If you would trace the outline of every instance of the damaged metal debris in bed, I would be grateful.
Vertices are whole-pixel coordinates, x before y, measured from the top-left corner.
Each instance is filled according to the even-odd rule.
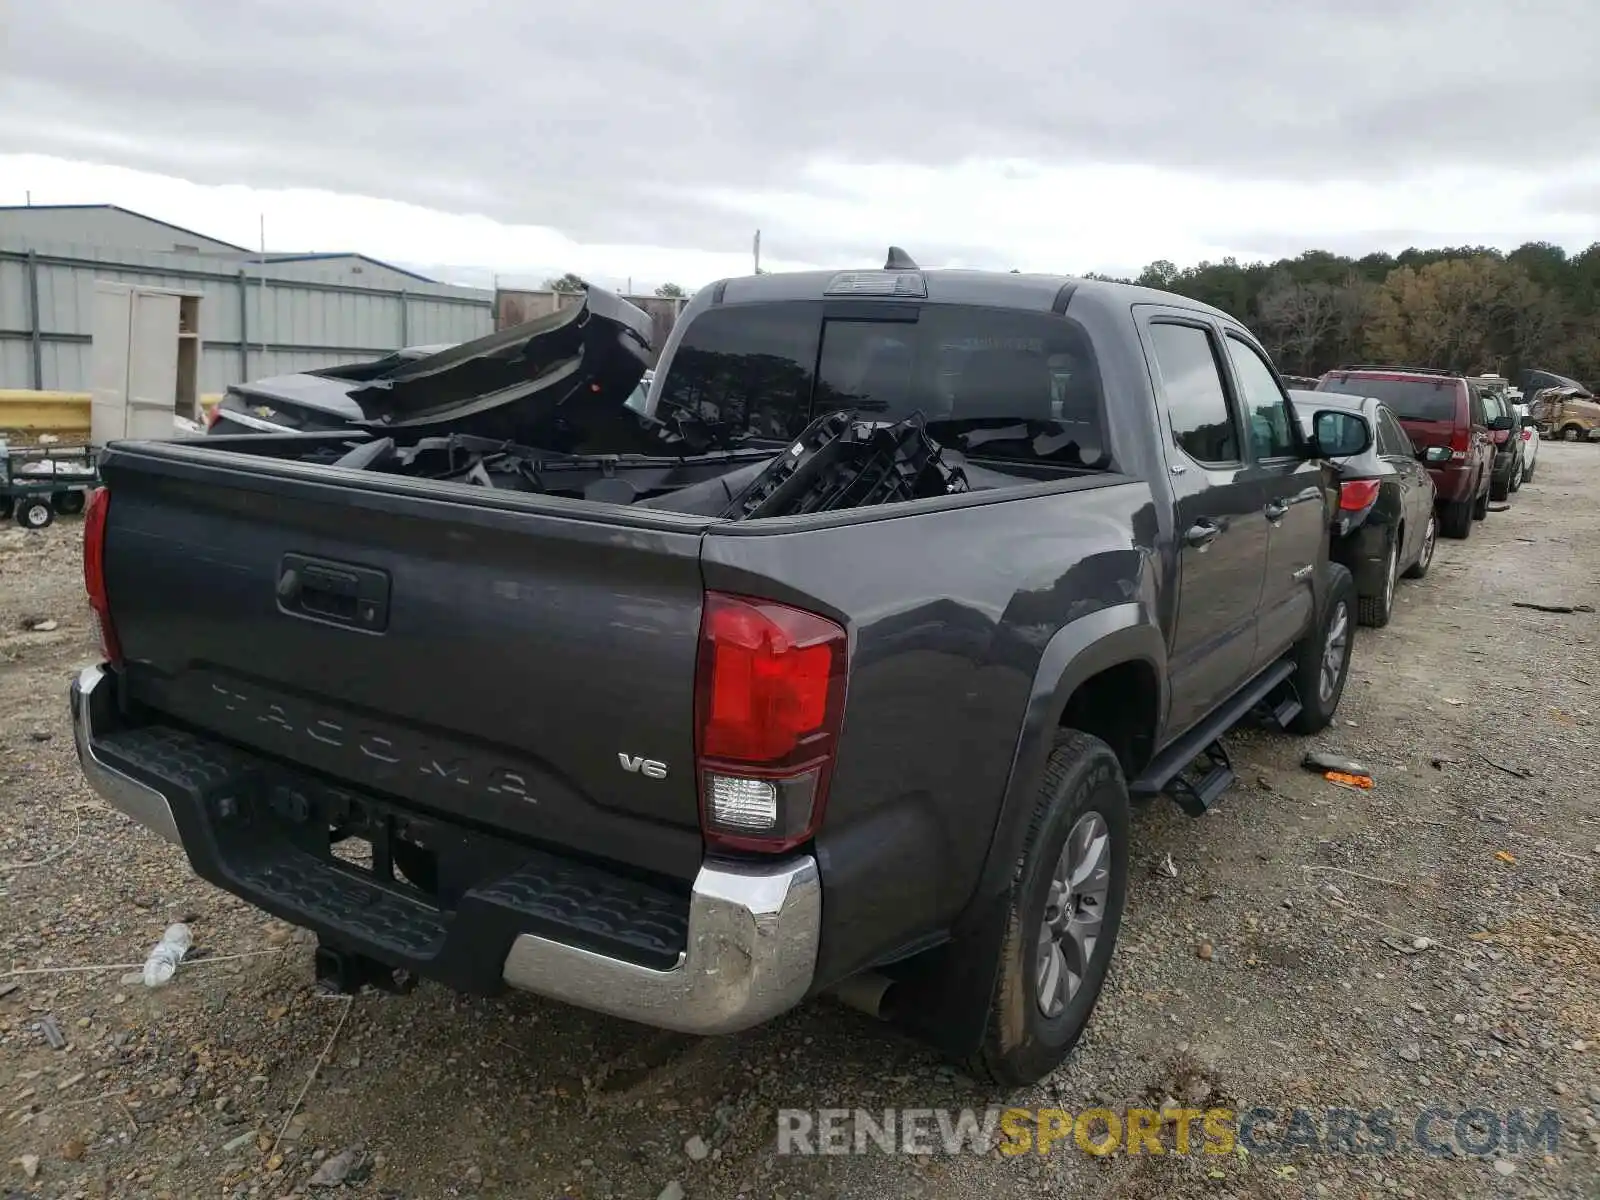
[[[835,412],[816,419],[781,456],[758,450],[754,463],[738,452],[682,458],[611,455],[548,456],[535,449],[458,434],[429,438],[409,447],[399,447],[391,437],[363,443],[332,461],[337,467],[380,471],[500,489],[653,507],[738,520],[839,510],[966,492],[965,471],[943,464],[941,447],[929,436],[920,415],[892,425],[857,420],[850,412]],[[707,469],[726,473],[710,479],[695,479]],[[734,487],[755,472],[743,488]]]
[[[340,467],[507,491],[640,506],[737,521],[863,507],[967,492],[968,472],[934,439],[920,410],[901,420],[874,420],[846,406],[824,413],[786,443],[757,442],[680,403],[627,404],[649,363],[650,318],[613,294],[593,288],[581,302],[550,316],[431,354],[402,352],[386,359],[250,385],[224,409],[211,435],[234,433],[229,412],[253,413],[242,425],[260,434],[263,413],[286,438],[250,437],[253,452]],[[964,434],[962,444],[995,436]]]

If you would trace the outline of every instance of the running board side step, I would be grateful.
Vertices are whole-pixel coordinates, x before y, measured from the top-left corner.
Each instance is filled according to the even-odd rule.
[[[1279,690],[1266,696],[1253,710],[1255,715],[1262,724],[1287,730],[1292,722],[1304,709],[1292,684],[1286,682]]]
[[[1274,719],[1284,724],[1298,714],[1300,705],[1288,683],[1294,671],[1293,663],[1281,660],[1253,680],[1213,712],[1211,716],[1164,750],[1130,786],[1133,797],[1148,798],[1167,793],[1190,815],[1204,815],[1236,778],[1221,737],[1260,705],[1267,703]],[[1208,763],[1198,782],[1183,778],[1184,772],[1203,757]],[[1269,703],[1268,698],[1280,687],[1285,688],[1286,696]]]

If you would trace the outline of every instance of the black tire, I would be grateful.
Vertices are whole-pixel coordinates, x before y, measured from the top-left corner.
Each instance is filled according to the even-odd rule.
[[[1436,514],[1430,513],[1427,527],[1424,532],[1422,547],[1417,560],[1405,572],[1403,578],[1414,580],[1424,578],[1427,574],[1434,556],[1440,523]]]
[[[1561,439],[1565,441],[1579,441],[1583,440],[1583,431],[1581,427],[1575,424],[1564,426],[1560,433]]]
[[[1479,521],[1485,520],[1488,514],[1488,507],[1493,486],[1491,481],[1490,485],[1486,487],[1480,496],[1474,501],[1472,509],[1472,520]]]
[[[1356,590],[1351,572],[1341,564],[1328,563],[1328,577],[1321,610],[1312,635],[1303,639],[1294,650],[1295,671],[1292,677],[1302,707],[1301,711],[1289,724],[1290,731],[1299,734],[1314,734],[1326,728],[1332,721],[1348,677],[1355,637]],[[1342,634],[1342,659],[1330,692],[1321,686],[1324,655],[1330,644],[1330,635],[1337,626]]]
[[[1488,500],[1496,502],[1508,501],[1511,492],[1509,476],[1505,483],[1496,482],[1492,480],[1488,495]]]
[[[1536,457],[1534,463],[1525,465],[1521,481],[1524,484],[1532,481],[1535,471],[1537,463]]]
[[[7,520],[12,517],[14,509],[14,498],[10,496],[0,496],[0,521]]]
[[[1006,1087],[1023,1087],[1044,1078],[1065,1059],[1085,1029],[1102,986],[1123,914],[1128,873],[1129,803],[1127,787],[1120,764],[1109,745],[1083,732],[1063,729],[1057,734],[1010,891],[996,987],[990,1002],[982,1044],[968,1064],[972,1074]],[[1054,874],[1070,835],[1093,815],[1098,815],[1105,828],[1105,896],[1099,929],[1075,989],[1056,1015],[1047,1015],[1038,996],[1042,967],[1039,946]]]
[[[53,506],[58,513],[64,515],[75,515],[81,513],[85,506],[85,497],[83,491],[70,491],[55,493],[52,498]]]
[[[17,505],[15,513],[16,523],[24,528],[31,529],[42,529],[53,523],[55,513],[51,505],[44,497],[27,497]]]
[[[1399,576],[1399,557],[1402,534],[1391,533],[1385,556],[1385,573],[1380,592],[1376,595],[1359,595],[1357,607],[1358,618],[1361,624],[1375,628],[1381,628],[1388,625],[1392,616],[1395,590]]]
[[[1472,505],[1470,501],[1447,503],[1440,505],[1440,532],[1443,536],[1454,539],[1465,539],[1471,536],[1473,522]]]

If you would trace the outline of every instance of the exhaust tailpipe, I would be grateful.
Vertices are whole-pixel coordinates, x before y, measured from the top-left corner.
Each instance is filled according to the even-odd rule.
[[[887,1000],[895,981],[884,975],[873,972],[865,972],[849,978],[829,989],[829,993],[846,1005],[877,1019],[886,1019],[888,1009]]]

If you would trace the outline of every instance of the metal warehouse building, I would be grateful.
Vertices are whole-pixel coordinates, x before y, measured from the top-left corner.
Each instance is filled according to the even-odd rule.
[[[233,383],[385,354],[402,346],[460,342],[488,333],[494,328],[494,295],[490,291],[447,285],[359,254],[262,254],[112,205],[0,207],[0,388],[88,392],[94,281],[103,278],[200,294],[200,392],[216,393]]]

